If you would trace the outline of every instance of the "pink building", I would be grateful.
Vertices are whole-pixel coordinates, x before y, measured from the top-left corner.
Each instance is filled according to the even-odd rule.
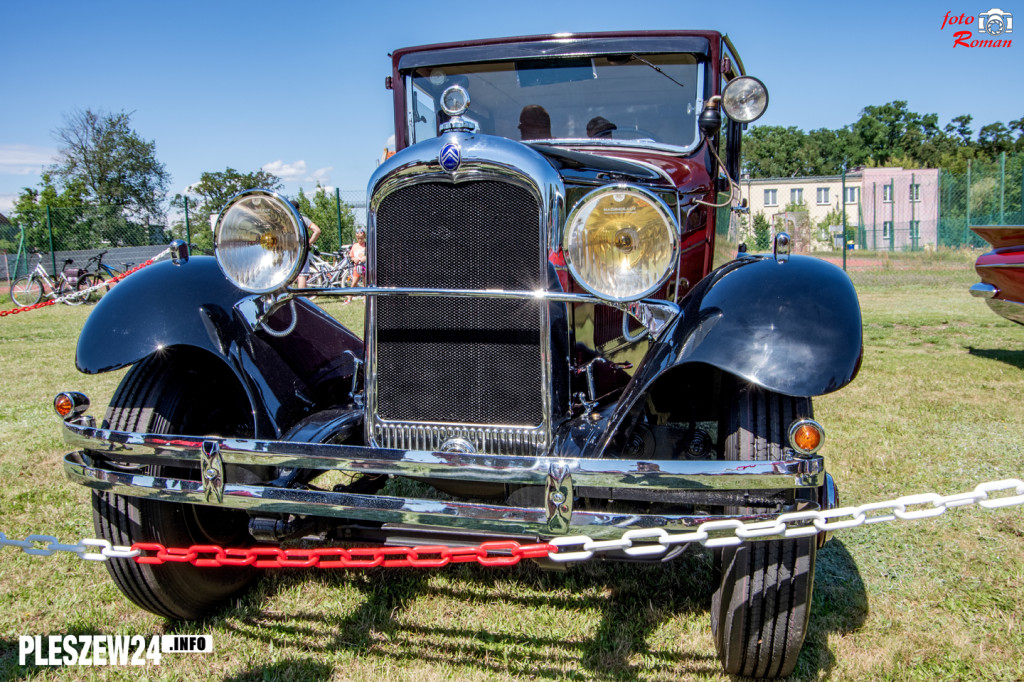
[[[863,229],[859,236],[858,246],[872,250],[911,250],[937,245],[937,235],[939,195],[938,169],[865,168],[860,171],[860,223]]]

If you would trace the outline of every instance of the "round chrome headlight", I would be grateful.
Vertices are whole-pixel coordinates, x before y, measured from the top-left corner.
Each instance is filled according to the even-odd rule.
[[[653,293],[663,284],[674,269],[678,256],[678,227],[670,210],[658,197],[641,188],[623,185],[614,185],[597,189],[587,194],[569,214],[563,242],[567,264],[576,281],[588,291],[604,299],[619,302],[638,300]]]
[[[304,222],[289,202],[270,190],[246,190],[231,199],[217,220],[214,236],[214,248],[217,261],[225,276],[239,288],[252,293],[269,293],[282,288],[296,276],[301,269],[307,253],[307,234]]]
[[[768,93],[764,84],[758,79],[751,76],[741,76],[734,79],[727,84],[722,94],[722,106],[726,114],[731,120],[741,123],[749,123],[759,118],[766,110],[768,103]]]

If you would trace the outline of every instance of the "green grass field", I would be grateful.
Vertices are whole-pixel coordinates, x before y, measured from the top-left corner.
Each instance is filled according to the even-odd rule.
[[[500,569],[460,566],[436,570],[270,571],[249,595],[211,620],[181,626],[141,611],[121,596],[101,565],[65,555],[37,559],[12,548],[0,548],[0,679],[113,679],[342,680],[553,679],[641,680],[723,679],[710,633],[711,561],[702,551],[663,567],[592,563],[549,574],[530,564]],[[956,493],[995,479],[1024,478],[1024,328],[1001,319],[966,291],[975,280],[970,253],[901,255],[852,272],[864,311],[865,359],[853,385],[816,401],[816,415],[829,432],[824,454],[840,488],[841,504],[853,505],[922,492]],[[929,520],[880,524],[840,532],[819,554],[810,631],[794,679],[865,680],[1021,680],[1024,672],[1024,507],[989,511],[970,506]],[[100,416],[122,373],[85,377],[74,370],[74,342],[90,309],[57,306],[0,319],[0,531],[13,538],[52,533],[67,543],[94,536],[88,491],[65,480],[61,464],[64,448],[50,401],[59,390],[83,390]],[[42,668],[18,665],[18,635],[141,634],[212,634],[214,654],[165,656],[160,667]],[[360,327],[361,304],[330,307],[346,321]]]

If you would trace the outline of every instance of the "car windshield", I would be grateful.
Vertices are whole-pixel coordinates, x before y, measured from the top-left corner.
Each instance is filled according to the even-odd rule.
[[[539,58],[494,62],[419,67],[406,74],[408,136],[413,143],[438,136],[438,126],[447,119],[438,104],[444,89],[457,84],[468,90],[472,103],[466,115],[478,132],[519,140],[551,140],[568,143],[629,144],[654,144],[675,149],[691,149],[698,140],[697,117],[702,105],[703,81],[702,54],[627,54],[586,57]]]

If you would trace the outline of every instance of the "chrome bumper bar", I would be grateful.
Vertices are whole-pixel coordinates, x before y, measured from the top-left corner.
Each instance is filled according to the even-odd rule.
[[[771,490],[820,487],[826,480],[821,457],[790,458],[768,462],[630,460],[484,455],[370,448],[358,446],[147,434],[100,429],[80,422],[64,421],[65,442],[82,451],[65,456],[65,472],[72,481],[116,494],[195,504],[208,504],[264,513],[287,513],[371,521],[549,536],[583,532],[594,537],[618,537],[624,529],[659,527],[681,530],[718,518],[769,519],[773,514],[722,517],[706,515],[632,514],[572,509],[573,487],[626,488],[667,491]],[[338,470],[353,473],[545,486],[548,503],[545,507],[529,508],[441,500],[402,498],[232,483],[224,477],[231,464],[292,469]],[[195,464],[204,473],[203,480],[154,477],[135,469],[95,461],[94,455],[131,462],[155,457]]]

